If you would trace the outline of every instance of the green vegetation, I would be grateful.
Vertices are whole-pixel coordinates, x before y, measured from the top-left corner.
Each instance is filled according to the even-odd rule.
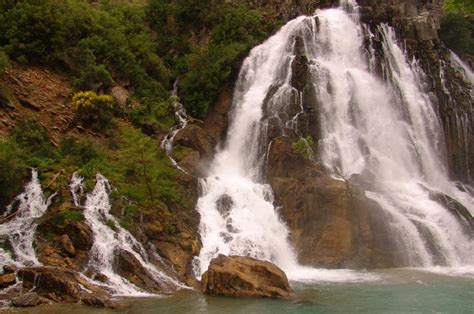
[[[112,122],[114,107],[114,98],[109,95],[99,95],[92,91],[88,91],[86,92],[78,92],[73,96],[72,101],[73,106],[76,108],[76,116],[77,120],[96,131],[102,131],[112,127]]]
[[[190,113],[198,117],[202,117],[206,115],[210,103],[215,100],[219,86],[237,72],[240,62],[248,50],[266,37],[268,33],[274,30],[276,25],[265,20],[260,12],[251,10],[243,5],[235,6],[223,1],[203,0],[150,0],[146,9],[147,19],[152,27],[159,33],[157,40],[159,52],[172,70],[173,74],[183,78],[180,83],[181,93],[184,104]]]
[[[443,17],[441,25],[440,36],[447,46],[458,54],[462,55],[465,54],[474,54],[474,24],[472,18],[472,14],[474,14],[474,1],[470,0],[449,0],[444,3],[443,7],[447,14]]]
[[[306,136],[308,137],[303,137],[292,143],[292,148],[296,150],[299,153],[305,158],[310,160],[314,158],[313,155],[314,139],[310,136]]]
[[[0,50],[0,76],[3,74],[9,65],[9,59],[7,54],[2,50]]]
[[[81,222],[85,220],[84,214],[82,213],[83,212],[66,209],[61,211],[56,215],[55,220],[58,225],[62,224],[66,221],[76,221]]]
[[[4,51],[5,55],[0,54],[0,71],[8,61],[7,56],[15,62],[23,64],[43,64],[63,71],[73,77],[75,90],[107,93],[115,81],[130,88],[139,105],[124,111],[137,124],[143,124],[146,120],[168,127],[172,113],[168,94],[173,76],[182,78],[180,85],[183,102],[190,113],[198,117],[205,116],[210,104],[216,97],[219,86],[237,72],[240,62],[250,48],[257,44],[276,28],[275,23],[263,18],[262,13],[242,5],[235,5],[221,0],[194,0],[100,1],[92,3],[85,0],[21,0],[0,2],[0,51]]]
[[[166,209],[168,203],[186,205],[186,195],[183,188],[178,182],[181,175],[172,165],[165,153],[159,149],[159,143],[139,131],[128,123],[116,121],[117,128],[111,131],[109,136],[105,138],[90,137],[79,140],[71,138],[64,139],[59,148],[55,148],[50,142],[47,132],[37,123],[28,120],[21,123],[14,129],[9,137],[0,143],[0,198],[4,206],[21,190],[29,175],[28,167],[34,167],[38,169],[42,178],[50,178],[64,169],[69,175],[76,170],[87,179],[86,186],[89,190],[93,187],[96,173],[101,173],[109,179],[120,195],[124,196],[129,202],[122,206],[128,208],[124,215],[125,223],[131,224],[136,206]],[[122,202],[121,198],[117,198],[116,202]]]

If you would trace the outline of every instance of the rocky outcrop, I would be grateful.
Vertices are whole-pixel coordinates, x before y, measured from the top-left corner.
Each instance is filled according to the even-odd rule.
[[[109,307],[114,308],[118,306],[115,302],[111,300],[111,295],[102,288],[91,284],[76,272],[64,268],[44,267],[37,267],[35,268],[23,268],[18,271],[18,275],[22,281],[22,288],[24,292],[33,290],[40,296],[55,302],[79,302],[85,299],[86,304],[103,307]]]
[[[287,299],[291,297],[291,290],[286,276],[284,272],[272,263],[266,261],[262,261],[247,257],[233,256],[228,257],[220,254],[218,257],[212,260],[208,269],[202,276],[202,288],[205,293],[218,296],[241,297],[258,297],[281,298]]]
[[[201,177],[205,175],[207,166],[212,159],[217,142],[201,126],[196,123],[190,123],[183,129],[179,131],[174,140],[174,145],[173,156],[180,166],[189,173],[197,177]]]
[[[16,283],[16,275],[13,273],[7,273],[0,275],[0,289],[2,289],[12,285]]]
[[[281,214],[283,219],[289,227],[291,241],[297,252],[298,258],[301,264],[319,267],[339,268],[344,267],[365,268],[392,267],[403,263],[397,257],[395,244],[390,241],[384,230],[386,218],[376,203],[365,197],[364,191],[356,186],[340,180],[335,180],[325,173],[319,164],[306,159],[298,152],[293,149],[290,140],[284,136],[275,140],[272,144],[269,152],[267,170],[268,179],[273,188],[275,194],[277,205],[281,206]]]

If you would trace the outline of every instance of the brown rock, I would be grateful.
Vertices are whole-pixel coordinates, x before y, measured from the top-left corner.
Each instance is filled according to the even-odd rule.
[[[377,203],[366,198],[363,191],[357,189],[347,182],[336,180],[325,174],[318,164],[307,160],[292,148],[290,139],[282,137],[274,141],[270,149],[268,161],[267,176],[275,194],[277,204],[281,206],[281,216],[290,229],[290,239],[298,254],[299,262],[305,265],[334,268],[345,267],[366,268],[404,266],[398,255],[396,245],[386,234],[386,218]]]
[[[3,270],[5,274],[14,273],[18,270],[17,266],[12,264],[13,265],[5,265],[3,266]]]
[[[133,254],[127,251],[121,250],[116,253],[115,262],[115,269],[116,273],[125,278],[137,286],[149,291],[155,292],[159,292],[165,290],[164,284],[156,282],[152,277],[150,273],[146,270]]]
[[[103,294],[99,293],[93,293],[87,295],[81,299],[82,303],[83,303],[90,306],[100,308],[109,308],[116,309],[120,308],[120,305],[116,302],[110,299],[110,296],[108,295]]]
[[[0,275],[0,288],[2,288],[2,289],[12,285],[16,283],[16,275],[13,273],[8,273],[6,274]]]
[[[34,292],[27,292],[29,293],[22,294],[12,300],[12,302],[13,306],[18,307],[32,307],[38,305],[49,302],[44,298],[43,298],[36,293]]]
[[[208,294],[214,295],[236,297],[259,297],[282,298],[287,299],[291,297],[291,290],[286,276],[284,272],[272,263],[266,261],[262,261],[247,257],[232,256],[228,257],[223,255],[220,255],[211,261],[208,271],[203,274],[202,281],[203,291]]]
[[[67,254],[71,256],[74,256],[75,254],[75,250],[74,246],[72,242],[67,234],[65,234],[61,236],[60,243],[62,250]]]
[[[100,294],[110,299],[110,295],[103,288],[93,285],[82,277],[76,272],[64,268],[48,267],[35,267],[31,268],[23,268],[18,271],[18,275],[23,281],[23,290],[31,290],[34,286],[35,292],[42,296],[57,302],[76,302],[84,298],[90,294]]]

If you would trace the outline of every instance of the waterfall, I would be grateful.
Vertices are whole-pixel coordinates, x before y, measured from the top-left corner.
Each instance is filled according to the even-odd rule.
[[[138,296],[149,295],[121,276],[114,269],[114,261],[118,252],[123,251],[132,255],[140,264],[152,279],[157,283],[176,288],[184,288],[185,286],[175,279],[167,275],[151,263],[147,252],[141,243],[137,241],[133,235],[121,226],[119,222],[114,216],[109,213],[111,206],[109,195],[111,191],[111,187],[109,181],[102,174],[97,174],[96,179],[96,185],[93,191],[86,195],[84,207],[84,214],[87,224],[91,227],[94,237],[94,241],[89,254],[88,273],[104,275],[107,279],[105,286],[111,290],[114,294],[119,295]],[[74,173],[71,182],[70,187],[76,206],[81,206],[80,201],[83,191],[83,178]],[[95,284],[105,285],[96,281]]]
[[[187,113],[183,105],[179,102],[178,95],[178,80],[176,80],[173,86],[172,97],[174,98],[173,105],[178,122],[175,126],[172,127],[167,135],[161,142],[161,148],[164,149],[167,155],[170,159],[173,165],[178,169],[184,173],[189,175],[189,173],[179,166],[175,159],[173,157],[173,146],[174,140],[177,134],[188,125]]]
[[[468,65],[464,62],[452,51],[450,51],[451,62],[453,66],[461,72],[465,80],[471,83],[471,85],[474,85],[474,74],[473,72]]]
[[[445,143],[439,118],[424,83],[425,76],[416,61],[410,62],[396,40],[393,30],[387,25],[381,25],[377,31],[383,42],[382,78],[375,72],[374,49],[364,49],[364,37],[374,37],[359,20],[356,1],[342,1],[341,7],[317,11],[314,17],[300,17],[291,21],[264,43],[254,48],[243,63],[234,92],[232,116],[226,143],[215,157],[206,179],[201,180],[202,194],[197,205],[201,218],[200,230],[203,247],[195,262],[195,272],[198,277],[206,270],[211,259],[218,254],[248,256],[272,261],[286,271],[289,278],[294,280],[322,274],[299,266],[293,249],[288,240],[288,229],[279,217],[278,208],[274,208],[272,190],[265,182],[263,171],[268,145],[265,122],[268,115],[279,120],[283,135],[288,129],[298,133],[299,118],[303,110],[302,94],[291,85],[292,67],[296,48],[309,62],[309,77],[316,93],[322,137],[319,144],[320,160],[334,177],[343,180],[359,175],[370,180],[370,184],[365,187],[367,196],[379,203],[386,216],[390,218],[388,232],[394,237],[404,255],[405,266],[428,267],[438,265],[457,267],[474,264],[474,241],[464,231],[457,218],[442,204],[432,199],[433,193],[441,193],[459,202],[473,214],[474,208],[473,195],[459,189],[448,178],[445,156]]]
[[[0,225],[0,265],[14,264],[18,266],[36,266],[41,265],[36,256],[35,251],[33,246],[34,236],[37,226],[35,219],[40,217],[45,213],[51,202],[55,194],[46,199],[43,193],[37,171],[32,168],[31,175],[31,181],[24,187],[24,192],[15,197],[12,203],[7,209],[7,215],[14,216]],[[16,209],[16,213],[12,213]],[[10,247],[8,251],[6,247]]]

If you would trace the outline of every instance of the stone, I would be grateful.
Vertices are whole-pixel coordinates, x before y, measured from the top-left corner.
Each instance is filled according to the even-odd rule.
[[[275,265],[267,261],[262,261],[247,257],[220,255],[212,260],[207,271],[202,275],[202,289],[207,294],[220,296],[239,297],[256,297],[279,298],[290,299],[292,293],[285,273]]]
[[[5,273],[7,274],[0,275],[0,288],[2,288],[2,289],[12,285],[16,283],[16,275],[13,273]]]
[[[74,256],[76,252],[73,244],[71,240],[67,234],[65,234],[61,236],[60,240],[60,244],[63,251],[67,254],[71,256]]]
[[[125,278],[135,285],[144,289],[151,292],[159,292],[165,289],[163,286],[152,278],[151,274],[148,272],[134,255],[127,251],[121,250],[116,252],[114,266],[116,273]]]
[[[38,305],[49,302],[44,298],[40,296],[35,292],[29,292],[27,293],[21,294],[17,297],[15,297],[12,301],[12,305],[16,307],[32,307]]]
[[[56,302],[77,302],[90,294],[100,294],[110,299],[111,297],[109,293],[102,288],[94,285],[85,279],[78,273],[68,269],[57,267],[30,267],[21,269],[18,272],[18,276],[23,280],[23,289],[28,290],[34,288],[36,293],[43,297],[47,298]]]
[[[120,305],[116,302],[110,299],[110,296],[102,294],[96,293],[97,294],[91,293],[93,294],[89,294],[81,299],[81,302],[86,305],[99,308],[107,308],[116,309],[120,308]]]
[[[3,270],[5,274],[14,273],[18,270],[17,266],[13,264],[10,265],[5,265],[3,266]]]
[[[377,203],[366,198],[362,188],[357,188],[346,182],[334,179],[324,172],[320,165],[306,159],[292,148],[290,139],[282,137],[274,141],[269,151],[267,170],[267,177],[276,197],[276,205],[281,207],[280,212],[290,231],[290,239],[297,252],[298,259],[301,264],[317,267],[339,268],[343,267],[360,268],[368,268],[402,266],[403,262],[397,255],[397,247],[386,234],[386,220]]]

